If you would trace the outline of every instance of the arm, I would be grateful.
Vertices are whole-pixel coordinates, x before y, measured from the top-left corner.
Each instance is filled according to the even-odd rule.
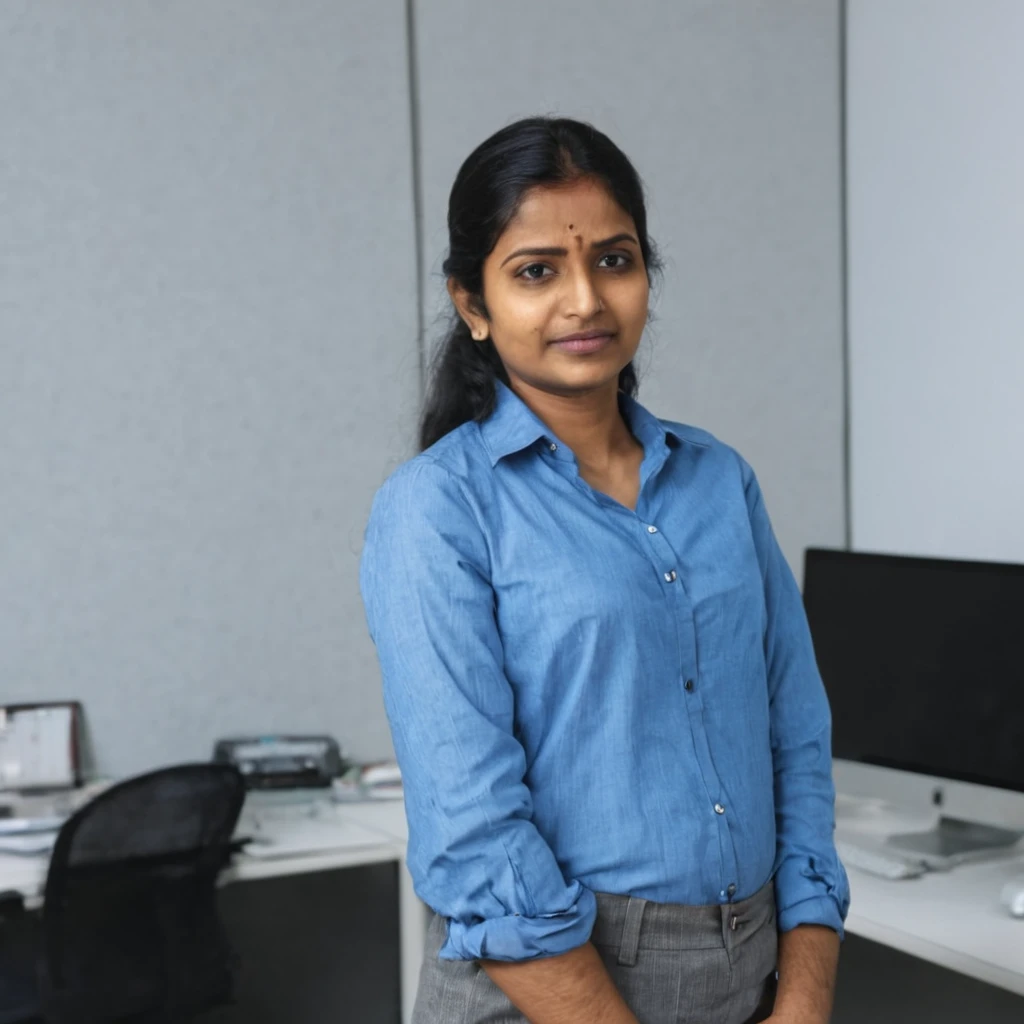
[[[482,966],[490,977],[532,1024],[638,1024],[637,1019],[627,1007],[607,972],[595,947],[589,943],[553,958],[517,963],[483,961]]]
[[[799,925],[789,931],[781,933],[779,939],[779,981],[774,1010],[770,1020],[775,1024],[817,1024],[828,1021],[831,1015],[840,943],[838,934],[830,928],[814,925]]]
[[[595,992],[614,1006],[614,989],[589,941],[596,914],[596,899],[579,881],[565,878],[550,847],[534,826],[524,750],[514,734],[514,694],[505,673],[486,541],[468,494],[450,471],[428,459],[416,459],[400,468],[377,494],[371,512],[360,569],[360,583],[369,630],[378,650],[386,709],[403,780],[410,835],[407,860],[417,894],[448,921],[448,937],[439,954],[442,959],[483,960],[512,999],[528,1005],[534,1021],[590,1021]]]
[[[785,1014],[797,1007],[804,1015],[793,1020],[827,1021],[835,974],[835,957],[849,905],[849,885],[833,843],[835,792],[831,774],[831,714],[817,665],[799,588],[775,538],[756,477],[744,461],[744,482],[754,539],[764,583],[767,613],[765,652],[769,692],[777,842],[775,884],[780,945],[780,986],[776,1011]]]

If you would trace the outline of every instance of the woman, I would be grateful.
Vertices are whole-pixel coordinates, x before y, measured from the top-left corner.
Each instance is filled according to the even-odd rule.
[[[457,316],[432,368],[417,456],[395,470],[374,498],[359,577],[369,627],[380,659],[386,707],[405,786],[411,872],[419,895],[434,911],[414,1015],[415,1024],[523,1021],[580,1024],[773,1021],[812,1024],[827,1021],[849,886],[833,845],[830,718],[797,586],[776,542],[754,472],[738,453],[703,430],[655,417],[637,402],[633,360],[647,319],[650,281],[657,269],[640,181],[625,155],[601,132],[569,119],[532,118],[500,130],[469,155],[452,186],[449,209],[450,253],[443,267]]]

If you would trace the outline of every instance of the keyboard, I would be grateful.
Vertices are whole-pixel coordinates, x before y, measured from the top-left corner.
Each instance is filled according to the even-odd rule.
[[[906,859],[895,853],[889,853],[864,847],[838,838],[835,843],[837,852],[844,865],[857,868],[873,875],[891,880],[918,877],[928,870],[925,864],[919,861]]]

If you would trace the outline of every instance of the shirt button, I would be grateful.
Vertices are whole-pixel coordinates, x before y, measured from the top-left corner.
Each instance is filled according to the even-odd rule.
[[[737,887],[734,882],[727,887],[726,893],[731,897],[735,894]]]
[[[553,452],[557,450],[557,444],[553,443],[552,442],[549,446],[550,450]]]
[[[715,812],[720,815],[725,813],[725,807],[720,803],[715,803],[714,808]]]
[[[656,526],[652,525],[648,525],[647,528],[648,533],[653,534],[658,532]]]
[[[677,576],[676,571],[672,570],[664,574],[664,578],[666,582],[672,582],[676,580]]]
[[[692,679],[687,679],[684,684],[684,687],[686,691],[692,692],[694,688],[694,684]]]

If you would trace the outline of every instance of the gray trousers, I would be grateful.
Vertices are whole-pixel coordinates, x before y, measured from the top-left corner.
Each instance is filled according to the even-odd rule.
[[[627,896],[597,893],[597,918],[591,938],[614,982],[640,1024],[752,1024],[769,1016],[774,1003],[777,936],[773,881],[748,899],[723,905],[695,906],[655,902]],[[526,1020],[476,961],[441,961],[437,955],[446,938],[447,920],[435,914],[430,923],[412,1024],[521,1024]]]

